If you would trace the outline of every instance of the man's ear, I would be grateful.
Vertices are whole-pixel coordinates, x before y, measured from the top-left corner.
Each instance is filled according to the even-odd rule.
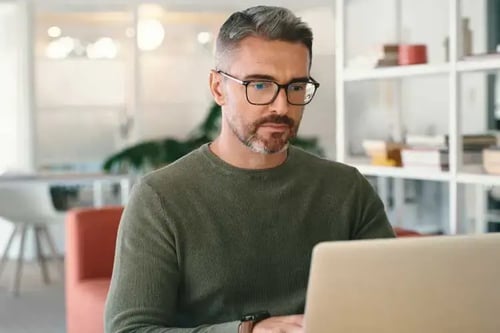
[[[225,97],[222,85],[222,79],[220,75],[214,70],[211,70],[209,77],[209,82],[210,90],[213,96],[216,103],[221,106],[225,104]]]

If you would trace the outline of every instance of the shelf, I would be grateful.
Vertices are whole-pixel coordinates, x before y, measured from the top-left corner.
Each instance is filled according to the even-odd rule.
[[[355,160],[351,160],[348,164],[357,168],[364,176],[373,176],[388,177],[410,179],[416,179],[434,181],[450,181],[456,178],[446,171],[436,172],[429,172],[425,170],[412,169],[403,167],[390,167],[370,165],[368,160],[364,159],[357,159]],[[463,184],[472,184],[496,186],[500,186],[500,175],[489,174],[484,171],[481,165],[474,165],[472,166],[466,166],[457,174],[456,179],[457,182]]]
[[[450,65],[446,63],[444,64],[430,64],[414,65],[402,66],[386,67],[370,69],[358,69],[346,68],[343,73],[344,81],[355,81],[370,80],[383,79],[398,78],[418,76],[431,75],[448,74],[450,70]]]
[[[475,165],[473,166],[469,166],[463,167],[461,171],[457,175],[457,182],[464,184],[478,184],[495,186],[500,186],[500,175],[495,175],[486,173],[483,169],[481,165]]]
[[[450,181],[451,179],[449,172],[439,171],[431,173],[425,170],[420,170],[412,169],[401,167],[393,167],[377,166],[368,164],[368,162],[364,162],[360,160],[355,161],[351,160],[348,164],[357,168],[363,175],[370,176],[375,176],[388,177],[410,179],[416,179],[434,181]]]
[[[457,71],[460,72],[486,71],[491,70],[496,70],[500,71],[500,57],[497,57],[489,59],[479,58],[479,56],[477,60],[471,60],[459,61],[457,64]]]
[[[418,76],[446,74],[450,73],[450,66],[447,62],[443,64],[428,64],[403,66],[385,67],[369,69],[365,69],[345,68],[343,74],[344,81],[358,81],[383,79],[400,78]],[[464,60],[457,62],[457,71],[460,72],[486,71],[491,70],[496,70],[500,71],[500,57],[488,59],[480,58],[476,60]]]

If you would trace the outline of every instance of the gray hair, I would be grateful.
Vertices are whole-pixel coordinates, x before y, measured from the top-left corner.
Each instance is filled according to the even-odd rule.
[[[312,59],[312,46],[313,36],[312,31],[309,26],[305,23],[291,11],[285,8],[270,6],[255,6],[232,14],[221,27],[216,42],[215,60],[217,69],[221,69],[227,54],[238,48],[240,41],[249,36],[261,37],[270,40],[278,40],[290,42],[298,42],[304,44],[307,48],[309,52],[310,66]]]

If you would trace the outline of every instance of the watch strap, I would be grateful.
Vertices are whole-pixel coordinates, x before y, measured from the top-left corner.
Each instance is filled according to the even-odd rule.
[[[241,319],[241,321],[238,327],[238,333],[252,333],[252,331],[255,325],[259,322],[265,319],[270,317],[270,315],[268,311],[260,311],[255,313],[245,314]]]

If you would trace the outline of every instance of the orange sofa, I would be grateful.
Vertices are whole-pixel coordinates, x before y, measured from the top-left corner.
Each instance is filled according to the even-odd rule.
[[[68,212],[66,223],[66,309],[67,333],[104,333],[103,323],[104,307],[112,272],[113,265],[117,231],[123,207],[108,207],[97,209],[93,208],[72,210]],[[396,227],[394,229],[397,237],[420,236],[418,232]]]
[[[401,237],[408,237],[423,236],[420,233],[415,231],[399,227],[393,227],[396,237],[400,238]]]
[[[68,333],[100,333],[104,331],[103,317],[105,301],[109,287],[113,264],[117,231],[123,207],[108,207],[104,208],[98,208],[78,209],[69,211],[66,220],[66,282],[65,286],[66,302],[66,324]]]

